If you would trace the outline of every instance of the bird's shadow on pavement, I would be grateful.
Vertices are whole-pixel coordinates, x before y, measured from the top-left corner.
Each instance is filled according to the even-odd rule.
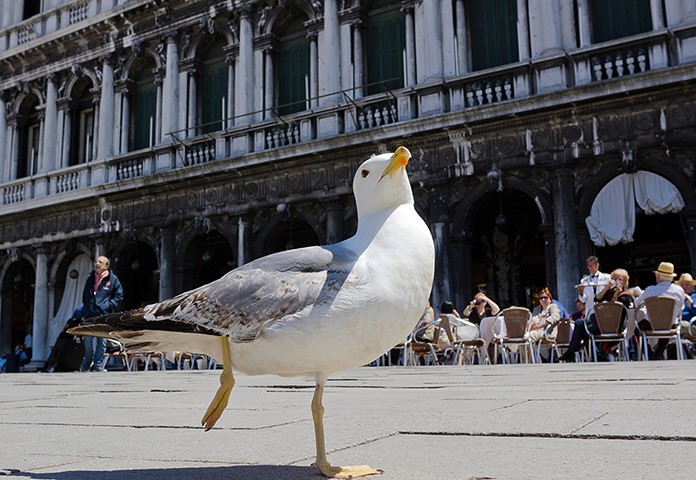
[[[324,478],[315,467],[286,465],[234,465],[232,466],[200,467],[163,468],[120,470],[81,470],[47,473],[15,472],[19,476],[39,480],[179,480],[276,480],[309,479]]]

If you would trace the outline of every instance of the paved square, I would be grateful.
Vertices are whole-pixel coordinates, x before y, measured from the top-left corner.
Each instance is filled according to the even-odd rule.
[[[386,471],[379,479],[458,479],[653,478],[692,479],[696,451],[696,362],[667,362],[449,367],[368,367],[342,372],[329,380],[325,394],[327,447],[332,464],[367,464]],[[218,371],[169,371],[47,374],[0,374],[0,472],[17,479],[97,480],[204,480],[321,478],[313,467],[314,441],[310,405],[314,385],[310,380],[238,375],[229,406],[215,428],[206,434],[198,424],[218,385]]]

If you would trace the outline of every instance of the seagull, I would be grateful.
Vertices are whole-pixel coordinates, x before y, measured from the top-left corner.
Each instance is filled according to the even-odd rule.
[[[349,478],[378,474],[383,472],[365,465],[340,467],[331,465],[327,459],[323,422],[323,392],[328,377],[337,371],[366,365],[404,339],[416,324],[426,306],[432,286],[434,271],[434,246],[430,230],[414,208],[414,199],[406,170],[411,154],[406,147],[398,147],[395,152],[375,155],[363,162],[354,176],[353,186],[358,218],[357,234],[337,244],[301,248],[268,255],[236,268],[214,282],[140,309],[89,319],[95,322],[71,329],[72,334],[110,337],[120,341],[130,350],[190,351],[208,354],[223,365],[219,387],[201,422],[207,431],[213,427],[227,406],[235,382],[233,369],[247,373],[311,377],[316,383],[311,407],[316,441],[316,466],[326,477]]]

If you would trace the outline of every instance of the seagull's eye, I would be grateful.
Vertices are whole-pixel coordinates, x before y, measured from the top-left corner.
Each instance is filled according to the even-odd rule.
[[[362,178],[366,178],[370,173],[370,171],[366,169],[363,169],[361,172],[361,174]]]

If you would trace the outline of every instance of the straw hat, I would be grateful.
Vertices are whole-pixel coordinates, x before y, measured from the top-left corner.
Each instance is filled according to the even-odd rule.
[[[658,267],[658,269],[653,273],[674,277],[677,275],[674,272],[674,266],[672,263],[668,262],[661,262]]]
[[[686,284],[695,285],[696,285],[696,281],[693,279],[691,274],[687,273],[682,273],[678,281],[673,282],[682,286]]]

